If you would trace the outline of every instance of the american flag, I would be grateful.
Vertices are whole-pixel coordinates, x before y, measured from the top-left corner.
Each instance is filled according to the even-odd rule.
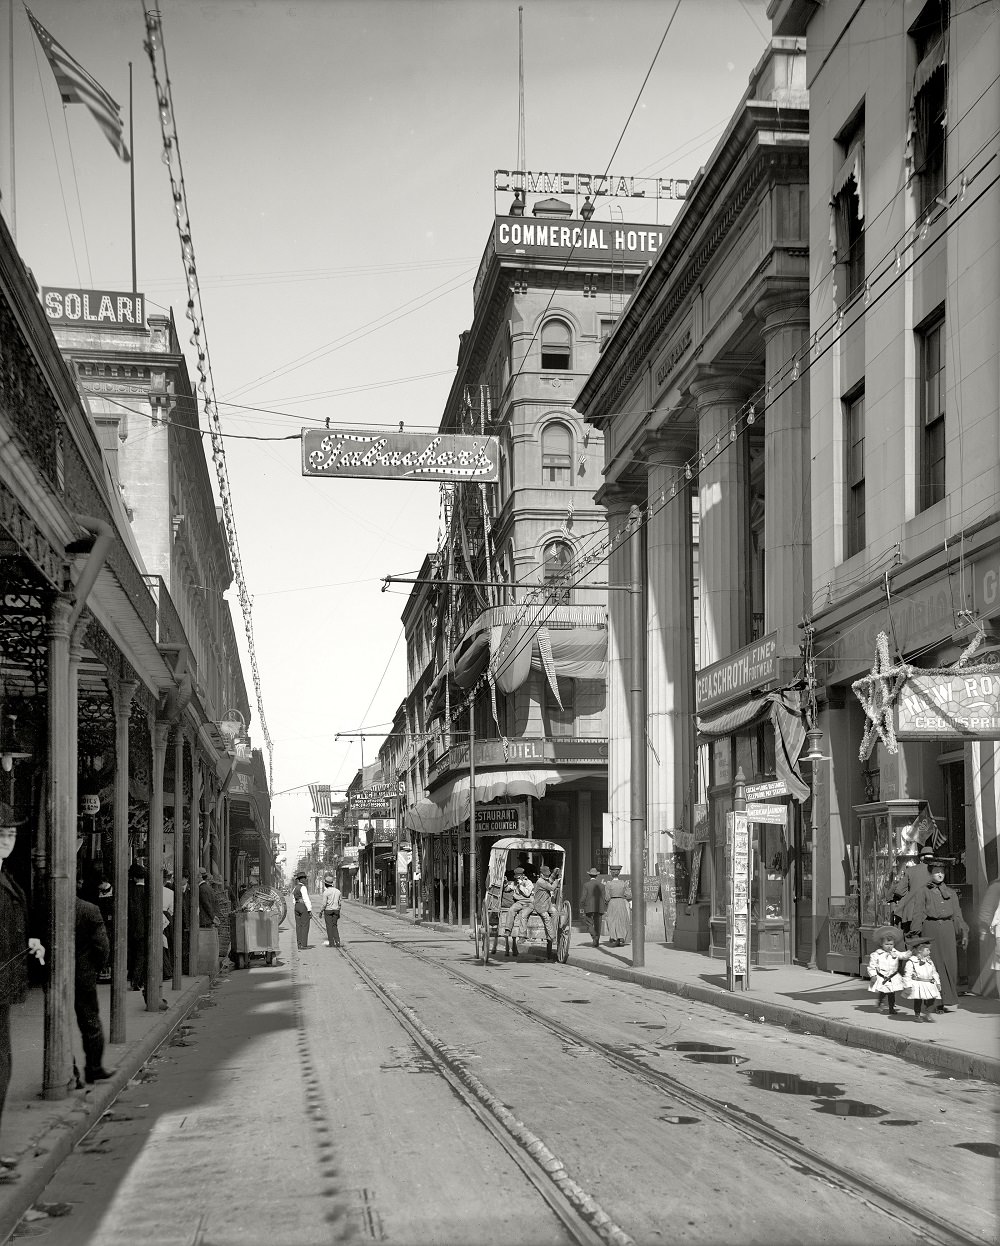
[[[26,7],[27,15],[54,74],[63,104],[82,103],[87,107],[121,159],[126,162],[131,160],[123,139],[123,126],[119,106],[106,90],[51,36]]]

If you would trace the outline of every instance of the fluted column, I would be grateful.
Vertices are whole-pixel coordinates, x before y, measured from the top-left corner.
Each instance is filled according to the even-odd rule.
[[[675,830],[684,825],[694,754],[693,533],[690,489],[682,470],[693,448],[693,442],[659,439],[648,446],[648,494],[653,512],[647,526],[647,639],[646,708],[649,745],[647,760],[647,823],[651,832],[651,863],[655,852],[664,852],[671,881]],[[670,886],[663,898],[665,939],[671,942],[676,915],[674,892]]]
[[[809,328],[807,296],[767,296],[756,306],[766,346],[766,387],[770,392],[765,414],[765,441],[764,539],[766,564],[765,595],[765,631],[778,631],[778,653],[784,656],[795,656],[799,649],[798,625],[808,607],[807,599],[811,586],[811,512],[809,491],[810,467],[808,338]],[[794,362],[798,360],[798,376],[794,375]]]
[[[73,601],[60,595],[53,601],[47,630],[48,728],[48,774],[46,863],[48,880],[45,947],[49,981],[44,997],[43,1098],[52,1100],[66,1097],[72,1073],[73,980],[74,976],[74,912],[73,875],[75,871],[75,818],[69,802],[72,790],[70,747],[70,619]]]
[[[629,858],[631,809],[630,790],[631,749],[629,692],[630,686],[630,595],[619,589],[610,589],[608,596],[607,718],[608,724],[608,801],[612,827],[611,860],[624,865]],[[607,510],[609,537],[613,542],[608,561],[608,583],[625,586],[629,580],[629,542],[614,540],[627,524],[629,507],[635,500],[632,494],[620,489],[607,489],[601,499]]]
[[[179,724],[174,731],[174,764],[173,815],[174,827],[173,850],[174,903],[171,918],[171,944],[173,951],[173,990],[182,990],[183,958],[183,895],[182,884],[184,865],[184,834],[183,830],[184,812],[184,736]],[[190,891],[196,894],[198,886],[198,873],[196,869],[189,880]]]
[[[191,740],[191,790],[190,823],[188,842],[188,876],[190,881],[188,900],[189,909],[188,924],[188,953],[189,969],[192,976],[197,973],[198,957],[199,904],[197,883],[199,876],[201,833],[200,815],[201,811],[202,785],[201,762],[196,752],[196,743]]]
[[[135,681],[126,679],[111,679],[109,683],[115,714],[115,766],[113,841],[113,934],[110,1025],[110,1043],[119,1044],[126,1042],[126,995],[128,927],[128,797],[129,757],[129,725],[132,701],[137,685]]]
[[[748,584],[748,455],[745,435],[730,438],[730,429],[738,418],[743,431],[742,409],[751,392],[745,378],[712,365],[701,366],[691,389],[697,400],[699,452],[705,456],[705,466],[698,474],[700,511],[699,530],[700,622],[700,667],[706,667],[749,643],[751,607]]]
[[[152,745],[151,797],[149,811],[149,827],[147,841],[147,872],[148,936],[146,985],[146,1011],[159,1011],[162,996],[163,900],[163,841],[164,773],[166,752],[171,724],[150,714],[149,723]]]

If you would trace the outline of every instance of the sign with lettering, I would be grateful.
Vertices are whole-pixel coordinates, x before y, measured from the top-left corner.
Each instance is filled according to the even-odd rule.
[[[392,783],[380,783],[363,788],[349,795],[349,805],[356,810],[364,809],[370,812],[377,809],[387,810],[395,803],[397,796],[396,784]]]
[[[789,791],[785,783],[779,779],[772,779],[753,784],[748,784],[745,788],[745,798],[748,802],[766,800],[776,797],[788,795]]]
[[[516,805],[476,805],[476,825],[477,835],[489,835],[498,837],[517,836],[521,835],[520,810]],[[468,829],[468,819],[464,825]]]
[[[43,287],[41,292],[44,309],[50,324],[67,325],[71,324],[107,328],[141,328],[145,326],[145,295],[140,293],[67,288]]]
[[[772,632],[724,659],[696,672],[696,710],[701,714],[712,708],[734,700],[774,680],[776,676],[777,646],[777,632]]]
[[[498,193],[519,190],[531,195],[546,195],[599,196],[603,198],[639,198],[684,200],[690,185],[690,179],[661,178],[648,178],[600,173],[535,172],[531,171],[497,169],[495,173],[494,190]]]
[[[728,898],[727,909],[727,985],[730,990],[735,989],[736,978],[742,979],[742,989],[749,989],[749,905],[750,883],[750,838],[747,813],[729,812],[726,823],[728,876],[727,881]]]
[[[494,226],[494,246],[497,256],[587,260],[617,263],[636,261],[649,264],[666,240],[667,230],[662,227],[558,218],[497,217]]]
[[[894,707],[896,738],[907,740],[938,738],[1000,739],[1000,665],[990,672],[964,672],[960,670],[947,674],[915,674],[907,678]]]
[[[401,431],[376,432],[353,428],[322,430],[304,427],[301,431],[302,457],[302,475],[313,477],[373,478],[403,480],[496,482],[499,478],[498,438],[489,436],[416,433]]]
[[[746,807],[746,814],[749,821],[756,823],[764,823],[787,826],[787,806],[783,805],[748,803]]]

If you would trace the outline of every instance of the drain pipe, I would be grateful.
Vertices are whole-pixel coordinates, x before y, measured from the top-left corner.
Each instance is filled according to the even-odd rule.
[[[95,538],[89,550],[89,558],[79,579],[74,587],[75,599],[69,618],[69,628],[71,633],[85,606],[99,574],[103,567],[115,539],[115,531],[109,523],[93,517],[78,514],[74,516],[77,523]],[[68,553],[79,552],[87,552],[82,548],[77,548],[85,542],[72,542],[66,547]]]

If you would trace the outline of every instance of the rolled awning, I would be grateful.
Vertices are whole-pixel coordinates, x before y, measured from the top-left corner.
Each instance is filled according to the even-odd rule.
[[[490,661],[497,687],[504,692],[513,692],[527,681],[531,668],[546,670],[546,658],[551,652],[551,665],[556,676],[565,679],[604,679],[607,659],[608,633],[606,622],[569,623],[548,621],[545,625],[525,626],[514,624],[495,624],[490,630]]]
[[[701,716],[696,719],[699,734],[703,739],[711,740],[729,735],[738,730],[770,717],[774,729],[776,773],[796,800],[802,802],[810,795],[810,789],[803,779],[798,767],[798,759],[806,737],[806,724],[802,695],[793,689],[771,692],[709,718]]]

